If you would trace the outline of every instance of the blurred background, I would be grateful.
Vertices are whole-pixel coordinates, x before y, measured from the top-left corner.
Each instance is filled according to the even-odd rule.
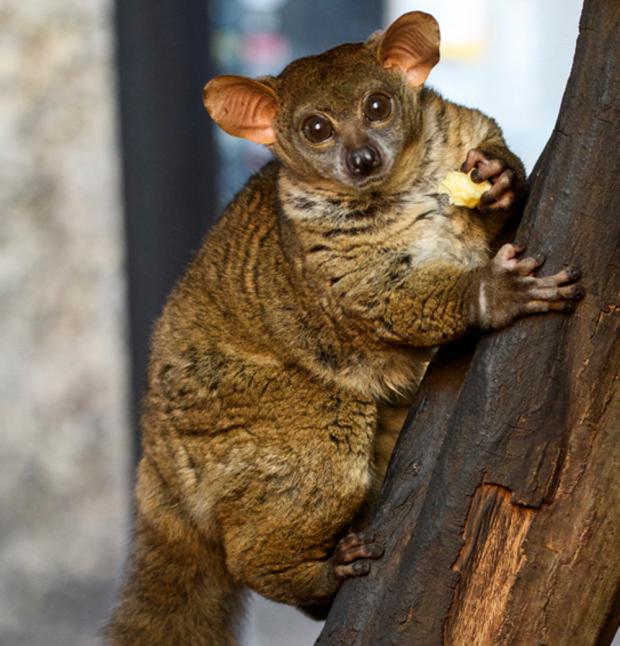
[[[483,109],[499,121],[510,145],[531,169],[553,128],[574,51],[581,0],[410,0],[312,0],[178,0],[172,3],[143,0],[0,0],[0,161],[0,585],[0,645],[57,646],[98,644],[97,632],[109,612],[120,577],[130,531],[132,474],[139,451],[137,406],[143,387],[150,329],[167,293],[223,206],[268,156],[265,150],[215,131],[201,105],[201,86],[219,72],[255,75],[278,72],[290,59],[346,42],[359,41],[407,10],[423,9],[437,16],[443,32],[442,61],[429,82],[453,100]],[[311,645],[321,627],[291,609],[254,599],[245,628],[245,646]]]

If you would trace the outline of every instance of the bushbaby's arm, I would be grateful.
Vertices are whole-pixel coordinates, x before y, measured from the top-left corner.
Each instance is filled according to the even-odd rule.
[[[526,193],[526,176],[524,167],[520,159],[508,147],[501,130],[495,121],[480,111],[457,105],[433,95],[427,111],[443,115],[442,129],[447,135],[447,140],[440,144],[442,149],[439,157],[448,161],[449,167],[445,171],[458,169],[466,173],[472,171],[472,179],[476,182],[491,181],[492,188],[485,192],[478,208],[484,212],[501,212],[508,216],[517,211],[519,206],[523,203]],[[432,102],[440,101],[438,105]]]
[[[513,244],[505,244],[490,262],[481,267],[470,269],[444,263],[431,263],[412,268],[409,274],[387,289],[383,295],[374,291],[379,287],[367,284],[349,292],[345,298],[345,305],[352,314],[371,324],[376,334],[390,341],[421,347],[439,345],[460,337],[474,327],[486,329],[499,328],[507,325],[517,318],[532,313],[554,311],[571,312],[574,308],[574,302],[583,297],[584,292],[581,286],[574,284],[580,274],[575,268],[566,268],[552,276],[537,277],[533,274],[542,264],[543,258],[520,258],[523,248]]]

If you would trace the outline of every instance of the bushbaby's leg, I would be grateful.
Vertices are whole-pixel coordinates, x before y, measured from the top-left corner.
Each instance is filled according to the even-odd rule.
[[[269,542],[259,542],[252,548],[245,544],[233,530],[226,533],[227,564],[234,577],[265,596],[279,602],[295,605],[314,618],[321,618],[329,608],[335,594],[343,581],[348,578],[367,575],[370,570],[370,559],[379,559],[383,553],[383,547],[370,536],[360,533],[349,532],[338,541],[335,548],[327,548],[313,542],[311,536],[296,524],[292,526],[281,525],[278,532],[271,532]],[[267,519],[267,523],[284,522],[284,518]],[[262,522],[254,518],[249,522]]]
[[[366,498],[371,485],[372,455],[376,422],[376,405],[371,401],[362,401],[347,392],[326,392],[315,384],[305,384],[286,384],[287,406],[272,410],[269,418],[257,418],[247,431],[242,464],[235,463],[234,454],[229,453],[225,473],[232,474],[237,487],[220,479],[220,488],[231,492],[217,502],[214,512],[223,536],[227,567],[236,579],[273,600],[299,606],[317,606],[329,601],[337,590],[343,578],[367,573],[367,565],[354,563],[359,559],[378,558],[382,550],[374,543],[349,537],[339,544]]]
[[[373,463],[371,488],[364,504],[356,517],[354,524],[354,528],[364,528],[368,526],[372,519],[394,448],[410,409],[410,398],[404,397],[397,402],[393,403],[384,402],[378,405],[378,420],[373,449]]]
[[[374,451],[375,477],[377,491],[381,488],[393,450],[404,424],[410,409],[412,396],[409,398],[403,398],[395,403],[384,403],[379,405],[378,416],[378,425]]]

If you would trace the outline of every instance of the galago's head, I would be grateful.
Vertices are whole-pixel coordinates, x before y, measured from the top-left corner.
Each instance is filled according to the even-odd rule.
[[[228,133],[265,145],[294,173],[305,180],[336,184],[341,189],[357,192],[378,188],[388,177],[406,148],[414,142],[420,127],[418,94],[431,70],[439,60],[440,29],[434,18],[424,12],[411,12],[403,15],[384,31],[374,34],[366,43],[344,44],[318,55],[298,59],[287,66],[278,76],[254,79],[238,76],[217,76],[204,87],[204,104],[212,118]]]

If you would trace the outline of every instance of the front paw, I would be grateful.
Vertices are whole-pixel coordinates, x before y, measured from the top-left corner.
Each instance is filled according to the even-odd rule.
[[[471,177],[474,182],[479,183],[487,180],[491,182],[492,187],[483,193],[480,199],[480,204],[478,208],[482,211],[498,211],[510,209],[515,203],[517,198],[516,177],[515,171],[507,166],[506,162],[500,159],[489,157],[479,149],[473,149],[468,152],[466,159],[461,168],[462,171],[468,173],[472,170]]]
[[[519,258],[525,248],[514,244],[504,244],[488,267],[487,276],[481,279],[479,293],[479,314],[482,328],[497,328],[505,326],[517,318],[528,314],[552,311],[569,313],[575,310],[575,302],[583,298],[585,294],[584,287],[577,283],[580,277],[580,271],[570,266],[551,276],[541,277],[534,276],[535,271],[544,263],[542,256]]]

